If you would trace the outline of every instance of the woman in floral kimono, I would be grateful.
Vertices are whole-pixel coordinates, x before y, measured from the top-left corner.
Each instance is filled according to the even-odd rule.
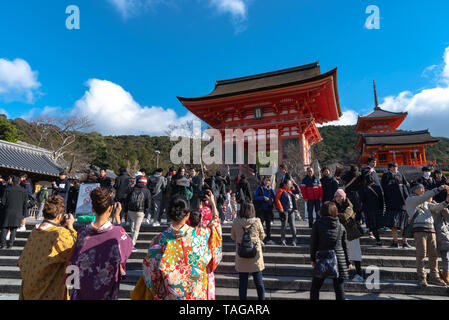
[[[69,265],[78,266],[80,275],[79,288],[75,288],[71,296],[71,300],[118,300],[120,282],[126,275],[125,268],[126,262],[133,250],[133,244],[131,239],[122,227],[112,225],[109,219],[113,209],[111,192],[107,189],[97,188],[91,192],[92,207],[96,215],[96,220],[92,224],[87,226],[80,230],[76,244]],[[118,202],[115,212],[116,218],[120,216],[121,208]]]
[[[68,290],[64,281],[67,264],[73,249],[77,237],[77,233],[73,227],[74,219],[72,215],[64,216],[64,199],[60,196],[53,196],[48,199],[44,207],[43,214],[45,219],[42,223],[37,225],[30,235],[18,262],[22,278],[19,300],[68,300]]]
[[[213,195],[210,191],[206,191],[206,199],[210,204],[212,218],[205,228],[201,225],[195,229],[186,224],[190,217],[190,206],[184,198],[178,197],[171,200],[168,212],[169,218],[172,222],[172,226],[155,238],[150,245],[148,254],[143,263],[143,276],[131,294],[133,300],[145,299],[152,300],[208,300],[209,274],[215,271],[222,259],[222,232],[220,222]]]

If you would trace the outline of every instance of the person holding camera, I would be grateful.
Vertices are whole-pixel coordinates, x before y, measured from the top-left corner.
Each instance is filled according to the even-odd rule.
[[[65,281],[66,270],[67,262],[71,255],[77,238],[77,233],[73,227],[75,220],[73,215],[64,215],[64,199],[60,196],[51,196],[45,204],[43,214],[45,220],[40,224],[36,225],[35,229],[31,232],[24,249],[18,261],[18,265],[20,269],[22,279],[19,300],[68,300],[69,296]]]
[[[126,262],[131,255],[133,248],[133,243],[130,237],[121,226],[115,226],[109,221],[111,214],[115,214],[115,219],[120,219],[121,204],[118,202],[113,206],[113,198],[111,190],[99,187],[92,191],[90,195],[92,202],[92,208],[96,216],[95,222],[81,229],[78,234],[78,238],[70,261],[69,266],[76,266],[80,271],[79,288],[74,289],[71,296],[71,300],[118,300],[120,286],[120,282],[126,275]]]
[[[239,213],[239,217],[234,221],[231,232],[231,239],[237,243],[236,247],[235,268],[239,275],[239,294],[240,300],[247,300],[247,294],[249,273],[253,275],[254,282],[256,287],[259,300],[265,300],[265,291],[262,272],[265,269],[261,242],[265,239],[265,233],[260,219],[256,217],[256,212],[254,206],[251,202],[245,201],[242,205]]]
[[[194,228],[189,225],[190,216],[192,211],[188,200],[181,196],[176,196],[171,199],[168,212],[172,225],[152,240],[146,257],[143,262],[143,274],[130,296],[132,300],[207,300],[211,291],[208,275],[215,271],[222,259],[222,231],[214,197],[211,191],[207,189],[205,197],[212,210],[212,218],[205,228],[200,224]]]

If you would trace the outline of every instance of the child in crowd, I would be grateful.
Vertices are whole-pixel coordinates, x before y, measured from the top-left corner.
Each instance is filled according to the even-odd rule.
[[[232,223],[234,220],[236,216],[237,210],[237,203],[236,199],[235,194],[233,194],[231,190],[228,190],[227,194],[226,195],[226,200],[224,206],[225,220],[224,222],[225,224],[229,222]]]

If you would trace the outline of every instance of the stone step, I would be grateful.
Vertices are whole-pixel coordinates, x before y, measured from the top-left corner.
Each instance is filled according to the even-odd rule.
[[[416,253],[416,249],[405,249],[401,248],[393,249],[387,246],[379,247],[372,245],[361,245],[363,255],[387,256],[404,257],[415,257]],[[286,246],[274,245],[264,245],[263,250],[264,254],[271,253],[281,253],[287,255],[303,254],[306,255],[310,253],[310,249],[308,244],[299,244],[296,248],[290,245]],[[0,249],[0,256],[20,256],[22,250],[26,243],[26,238],[17,238],[12,249]],[[144,258],[148,248],[150,241],[144,240],[138,240],[135,247],[139,250],[137,253],[133,253],[132,257]],[[235,252],[236,247],[234,242],[228,241],[223,243],[223,252]]]
[[[346,292],[346,300],[449,300],[449,297],[443,296],[414,295],[403,294],[375,293],[353,292]],[[266,300],[310,300],[310,291],[280,290],[271,290],[266,288],[265,296]],[[239,301],[239,288],[224,288],[216,287],[216,301]],[[129,300],[130,293],[134,288],[134,286],[123,284],[121,284],[120,298],[124,300]],[[335,295],[333,291],[325,291],[324,286],[320,293],[320,300],[335,300]],[[257,292],[255,289],[248,289],[247,296],[248,300],[258,300]]]
[[[364,284],[347,281],[345,284],[345,290],[347,294],[347,299],[352,300],[358,300],[357,296],[364,300],[370,300],[384,297],[386,299],[395,298],[399,300],[417,299],[442,300],[449,300],[448,290],[446,288],[430,285],[426,288],[419,288],[416,283],[408,282],[396,282],[380,281],[380,290],[368,290]],[[276,300],[287,299],[290,297],[296,300],[303,296],[307,301],[311,283],[311,278],[305,278],[278,276],[270,276],[264,275],[264,285],[267,291],[267,299],[271,296]],[[238,300],[238,276],[229,274],[225,275],[218,274],[215,276],[217,289],[217,300]],[[20,288],[21,280],[17,279],[0,279],[0,289],[1,295],[13,297],[17,299]],[[136,282],[130,282],[128,275],[128,279],[121,283],[120,299],[129,299],[129,294],[134,288]],[[321,292],[321,299],[334,299],[332,282],[328,278],[323,285]],[[249,279],[249,288],[248,297],[256,298],[257,296],[252,279]],[[133,273],[132,278],[138,279],[140,273]],[[234,293],[231,295],[222,293],[230,291]]]

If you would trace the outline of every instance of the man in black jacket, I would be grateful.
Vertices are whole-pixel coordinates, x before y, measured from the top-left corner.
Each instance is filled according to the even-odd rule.
[[[125,208],[125,203],[129,193],[130,193],[131,189],[130,183],[131,179],[125,168],[121,168],[119,177],[115,180],[114,188],[116,191],[115,201],[121,203],[122,208]],[[123,209],[121,212],[121,219],[122,221],[126,221],[127,212]]]
[[[237,201],[239,204],[243,204],[243,202],[247,201],[252,202],[253,200],[253,193],[252,193],[250,185],[244,174],[240,174],[240,180],[237,186]]]
[[[1,200],[2,205],[0,207],[0,249],[7,247],[7,249],[11,249],[14,243],[17,230],[25,216],[27,211],[28,194],[26,190],[20,186],[20,178],[15,176],[13,179],[13,183],[11,187],[6,189]],[[8,245],[6,240],[8,232],[10,229],[10,239]]]
[[[435,169],[434,174],[435,187],[438,188],[443,185],[449,185],[448,179],[443,174],[440,170],[436,170]],[[441,192],[436,196],[435,195],[434,200],[439,203],[444,202],[446,199],[447,195],[447,191],[445,190]]]
[[[112,179],[109,177],[107,175],[106,169],[101,169],[99,178],[97,179],[97,183],[100,184],[100,187],[106,189],[112,190]]]
[[[158,168],[153,175],[149,178],[148,187],[151,193],[152,197],[152,202],[150,212],[152,222],[154,227],[160,226],[162,218],[162,213],[163,193],[167,185],[167,179],[163,175],[163,168]]]
[[[64,198],[65,205],[67,205],[68,195],[70,188],[70,184],[68,180],[67,179],[67,174],[65,171],[61,171],[63,172],[60,172],[59,179],[55,182],[53,182],[52,187],[54,191],[53,195],[58,196],[60,196]]]
[[[322,185],[323,191],[323,197],[322,204],[323,204],[328,201],[332,201],[334,197],[335,193],[338,189],[338,182],[335,177],[331,176],[330,173],[330,169],[328,168],[323,168],[322,173],[323,176],[320,180]]]
[[[131,229],[133,245],[135,246],[137,241],[141,225],[144,218],[146,214],[151,207],[151,193],[147,186],[147,179],[142,177],[138,181],[136,185],[133,189],[128,195],[126,203],[125,208],[131,221]],[[135,252],[136,248],[132,251]]]
[[[434,179],[431,175],[431,169],[428,167],[423,167],[422,170],[423,175],[417,180],[417,183],[422,184],[427,192],[434,189],[436,184]]]

